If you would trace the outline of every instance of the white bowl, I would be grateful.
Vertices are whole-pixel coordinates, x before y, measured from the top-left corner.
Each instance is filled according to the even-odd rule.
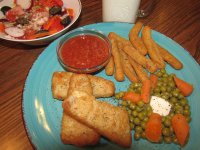
[[[48,44],[54,40],[68,31],[68,30],[75,22],[79,17],[82,9],[81,1],[79,0],[63,0],[64,6],[68,8],[72,8],[74,11],[74,17],[71,23],[62,30],[56,33],[49,36],[46,36],[41,38],[29,40],[14,39],[10,39],[5,37],[5,34],[0,33],[0,38],[5,40],[10,41],[17,42],[29,45],[44,45]],[[7,3],[12,1],[10,0],[3,0],[5,1],[1,2],[2,3],[6,1],[6,5],[12,6],[12,4],[9,4]]]

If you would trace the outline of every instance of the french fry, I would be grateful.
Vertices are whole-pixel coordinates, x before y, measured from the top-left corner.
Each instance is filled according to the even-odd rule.
[[[120,81],[124,81],[124,79],[125,79],[123,70],[121,62],[120,54],[117,46],[117,42],[113,39],[111,37],[110,41],[111,39],[112,49],[112,55],[114,60],[115,68],[114,76],[116,80],[122,82]]]
[[[143,66],[145,68],[150,72],[152,73],[156,71],[157,69],[156,63],[155,65],[152,61],[141,54],[134,48],[131,46],[125,46],[123,49],[125,53],[126,53],[134,60],[139,64]]]
[[[119,50],[119,51],[121,55],[121,61],[123,68],[124,72],[128,79],[132,82],[137,82],[138,80],[137,76],[136,76],[135,72],[130,63],[128,57],[126,53],[120,49]]]
[[[166,62],[170,64],[173,68],[177,69],[181,69],[183,66],[183,64],[174,56],[168,51],[164,48],[160,46],[160,45],[156,43],[156,44],[161,55]]]
[[[112,55],[108,63],[105,68],[105,71],[106,75],[111,76],[114,74],[114,62],[113,57]]]
[[[143,28],[142,35],[142,39],[147,49],[149,55],[153,62],[156,63],[159,68],[165,68],[165,63],[161,55],[160,54],[157,46],[154,42],[151,36],[151,31],[150,27],[146,26]]]
[[[138,35],[143,25],[141,22],[137,22],[132,28],[129,33],[129,39],[131,43],[133,46],[134,47],[143,55],[146,55],[147,54],[147,50],[142,40]]]
[[[120,41],[124,46],[127,45],[131,46],[132,45],[129,40],[128,40],[113,32],[110,32],[108,36],[110,39],[113,39],[117,41]]]
[[[128,57],[130,63],[133,67],[140,81],[144,81],[148,79],[148,75],[147,74],[144,70],[142,66],[138,64],[129,56]]]

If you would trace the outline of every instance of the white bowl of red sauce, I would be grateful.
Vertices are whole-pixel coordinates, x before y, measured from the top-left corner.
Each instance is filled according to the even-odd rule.
[[[58,59],[60,63],[64,68],[65,69],[72,72],[81,73],[93,73],[98,71],[102,69],[108,62],[111,56],[111,45],[109,40],[108,37],[99,31],[91,30],[81,29],[79,30],[75,30],[70,32],[63,37],[60,41],[57,47],[57,53]]]

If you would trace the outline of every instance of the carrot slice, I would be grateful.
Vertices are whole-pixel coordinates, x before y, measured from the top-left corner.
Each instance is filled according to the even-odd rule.
[[[128,100],[134,103],[136,103],[141,100],[140,94],[139,94],[132,92],[126,92],[122,98],[124,100]]]
[[[151,90],[151,81],[148,79],[142,82],[141,97],[141,98],[144,102],[145,103],[149,103]]]
[[[158,80],[158,76],[154,75],[155,74],[150,74],[150,78],[152,90],[153,89],[156,87]]]
[[[4,32],[5,31],[5,27],[3,23],[0,22],[0,32]]]
[[[51,35],[51,33],[49,32],[41,32],[43,33],[38,33],[30,36],[29,39],[34,39],[43,37]]]
[[[184,96],[189,96],[193,91],[193,85],[190,84],[185,81],[184,81],[179,78],[174,76],[174,80],[177,87],[181,92]]]
[[[74,10],[70,8],[67,8],[66,10],[68,15],[72,18],[73,18],[74,14]]]
[[[162,119],[160,115],[156,113],[152,113],[149,119],[146,124],[145,133],[147,139],[152,142],[159,142],[161,138],[162,132]]]
[[[171,121],[172,123],[172,127],[174,131],[178,141],[181,146],[184,146],[186,144],[187,140],[187,139],[189,136],[189,132],[190,128],[188,122],[187,122],[185,117],[181,114],[177,114],[173,116]]]

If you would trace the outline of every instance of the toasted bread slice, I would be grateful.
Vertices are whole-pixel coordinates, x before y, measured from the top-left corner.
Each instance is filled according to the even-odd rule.
[[[81,123],[80,123],[71,117],[63,113],[62,123],[61,130],[61,139],[63,143],[68,144],[72,144],[76,146],[80,147],[88,145],[95,145],[99,142],[100,136],[99,134],[92,129],[86,126]]]
[[[109,80],[107,80],[103,78],[91,75],[88,75],[89,78],[92,86],[93,91],[93,95],[97,98],[104,97],[109,97],[114,95],[115,91],[115,86],[113,82]]]
[[[54,98],[58,99],[63,100],[67,97],[68,93],[70,78],[71,80],[72,73],[68,72],[55,72],[52,77],[52,93]],[[92,86],[93,95],[98,98],[99,97],[109,97],[114,95],[115,90],[115,86],[113,82],[100,77],[92,76],[93,75],[88,75],[89,78]]]
[[[70,79],[73,73],[67,72],[68,73],[60,72],[55,72],[53,73],[52,82],[52,94],[54,98],[62,100],[67,97],[69,86]]]
[[[95,97],[84,92],[80,91],[73,91],[63,103],[63,106],[64,112],[68,114],[79,121],[85,124],[94,129],[100,134],[104,136],[113,142],[123,147],[130,147],[131,143],[131,132],[129,124],[129,120],[127,111],[119,107],[111,105],[111,104],[101,101],[96,100]]]

